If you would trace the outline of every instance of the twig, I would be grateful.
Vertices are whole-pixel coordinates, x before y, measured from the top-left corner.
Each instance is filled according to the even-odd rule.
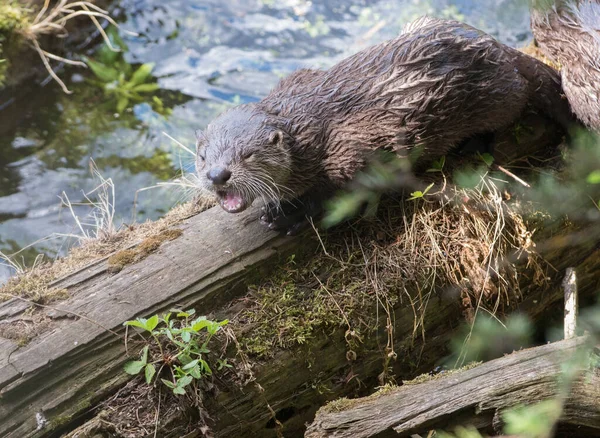
[[[71,92],[64,83],[53,70],[49,63],[47,58],[36,39],[33,39],[32,42],[34,48],[38,53],[44,65],[48,72],[55,81],[59,84],[63,91],[67,94],[72,94],[72,90]]]
[[[567,268],[565,277],[563,281],[564,295],[565,304],[564,311],[564,339],[570,339],[576,336],[576,328],[578,308],[578,304],[577,281],[575,268],[570,267]]]
[[[495,168],[509,176],[521,184],[528,188],[532,186],[511,172],[501,166],[497,165],[494,165]]]
[[[37,303],[33,301],[20,296],[8,293],[0,293],[0,296],[16,299],[30,304],[35,306],[69,314],[85,320],[91,323],[120,338],[122,337],[116,332],[106,327],[94,320],[81,314],[71,311]]]

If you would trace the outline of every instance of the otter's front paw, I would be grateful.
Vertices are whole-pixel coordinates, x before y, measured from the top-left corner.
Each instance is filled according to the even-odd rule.
[[[288,202],[278,206],[270,204],[262,208],[262,213],[260,219],[261,222],[270,229],[276,231],[286,231],[286,234],[291,236],[297,234],[308,226],[309,222],[308,222],[305,209]]]

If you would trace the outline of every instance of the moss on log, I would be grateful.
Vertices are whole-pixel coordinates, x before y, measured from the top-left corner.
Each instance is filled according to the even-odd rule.
[[[180,223],[181,235],[142,258],[111,272],[107,256],[51,284],[52,289],[66,290],[69,298],[32,311],[30,302],[16,298],[0,304],[0,326],[44,324],[25,345],[13,339],[0,339],[0,435],[8,437],[47,437],[69,433],[73,436],[143,436],[147,434],[167,437],[200,434],[207,423],[217,437],[301,436],[319,406],[332,399],[368,395],[376,386],[395,380],[406,380],[431,369],[447,351],[447,345],[455,330],[479,305],[503,315],[519,309],[538,320],[562,303],[562,270],[576,265],[580,272],[580,295],[585,298],[596,292],[598,253],[593,243],[575,251],[562,245],[538,245],[539,255],[532,246],[535,239],[570,235],[577,226],[560,220],[547,228],[525,223],[510,200],[488,178],[489,190],[439,189],[439,196],[414,203],[391,198],[375,218],[347,224],[329,233],[312,232],[292,239],[267,231],[257,222],[258,212],[255,208],[233,216],[216,207]],[[235,342],[228,344],[235,369],[213,376],[195,410],[183,402],[122,373],[125,354],[123,321],[169,311],[172,307],[195,308],[198,314],[231,319]],[[539,150],[550,155],[557,142],[555,127],[541,123],[516,145],[503,147],[505,163]],[[132,423],[116,424],[117,418],[133,418]],[[515,139],[512,128],[500,139]],[[132,403],[131,393],[144,402]]]

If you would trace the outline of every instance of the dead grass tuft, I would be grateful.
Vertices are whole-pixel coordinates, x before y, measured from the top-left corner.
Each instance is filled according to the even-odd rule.
[[[111,50],[118,51],[120,50],[113,46],[99,20],[103,20],[117,27],[118,25],[108,12],[89,1],[73,0],[57,0],[52,8],[50,6],[51,0],[44,0],[44,4],[31,23],[19,32],[37,53],[49,74],[59,85],[66,94],[72,93],[51,67],[50,60],[62,62],[83,67],[88,67],[84,62],[68,59],[45,51],[40,45],[38,40],[41,35],[57,35],[62,38],[68,35],[66,27],[67,23],[77,17],[85,17],[89,18]],[[129,32],[131,34],[136,35],[135,33]]]
[[[127,262],[134,261],[143,254],[147,255],[152,248],[156,249],[156,242],[159,241],[158,245],[166,240],[171,240],[181,235],[181,230],[171,229],[186,219],[205,210],[213,205],[213,201],[209,200],[199,199],[175,207],[161,219],[124,227],[112,234],[96,238],[89,238],[81,240],[81,245],[72,248],[67,256],[51,262],[37,263],[30,269],[22,268],[20,273],[0,288],[0,301],[5,301],[17,295],[39,303],[46,303],[67,297],[65,289],[57,289],[53,287],[52,283],[90,264],[103,259],[117,251],[121,251],[121,264],[126,265],[128,251],[135,251],[135,257]],[[132,247],[142,244],[141,251]]]
[[[182,230],[178,229],[170,229],[160,232],[159,234],[148,237],[133,249],[128,249],[119,251],[110,257],[108,259],[108,271],[111,273],[116,273],[121,271],[126,266],[133,263],[136,263],[144,259],[159,248],[162,243],[169,240],[173,240],[177,238],[182,234]]]
[[[317,330],[330,332],[344,328],[350,353],[360,346],[364,337],[383,327],[388,338],[384,348],[387,362],[395,357],[393,334],[394,310],[397,306],[410,306],[414,317],[413,338],[425,335],[424,320],[429,301],[445,294],[461,300],[466,318],[473,319],[478,310],[482,308],[493,314],[502,313],[522,299],[519,280],[522,275],[541,284],[545,276],[538,257],[533,251],[532,235],[519,214],[517,202],[504,200],[501,192],[487,175],[475,189],[448,188],[423,200],[411,201],[389,198],[382,203],[376,218],[357,221],[321,237],[321,251],[304,264],[296,263],[293,257],[266,281],[250,288],[246,310],[238,317],[243,327],[253,327],[240,337],[243,346],[250,352],[259,356],[269,356],[277,349],[306,343]],[[387,382],[386,376],[380,376],[382,385]]]
[[[0,337],[15,341],[18,346],[21,347],[27,345],[29,341],[49,328],[51,324],[51,320],[45,315],[39,312],[33,312],[29,315],[25,315],[14,321],[4,321],[0,323]]]

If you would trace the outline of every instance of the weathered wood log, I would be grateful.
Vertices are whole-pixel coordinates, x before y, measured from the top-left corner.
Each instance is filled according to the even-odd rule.
[[[95,400],[114,390],[124,379],[122,364],[126,358],[123,341],[123,321],[165,310],[177,305],[198,308],[207,314],[244,290],[237,287],[249,268],[256,270],[267,263],[275,263],[278,256],[293,245],[294,241],[268,231],[257,222],[257,210],[250,210],[234,218],[217,207],[193,218],[181,226],[184,233],[180,238],[165,244],[141,263],[128,266],[114,276],[108,273],[106,260],[101,260],[57,282],[54,286],[68,289],[71,298],[52,307],[59,310],[45,309],[45,317],[51,320],[45,331],[25,346],[20,347],[13,341],[0,339],[0,437],[47,436],[58,429],[61,424],[88,410]],[[5,324],[18,319],[31,304],[17,300],[11,300],[0,305],[0,317]],[[49,420],[49,425],[38,431],[37,413]]]
[[[563,372],[562,366],[585,341],[579,338],[554,343],[518,352],[483,364],[471,369],[436,378],[424,383],[406,385],[363,399],[349,400],[322,408],[306,432],[306,438],[362,438],[388,436],[408,437],[414,434],[426,434],[433,429],[449,429],[458,425],[473,425],[480,429],[487,429],[499,420],[499,414],[505,409],[523,404],[527,405],[559,397],[559,380]],[[577,436],[595,437],[600,436],[600,371],[588,370],[574,384],[566,402],[564,411],[559,421],[584,431]]]
[[[72,436],[88,436],[83,432],[102,424],[102,413],[95,408],[119,389],[130,378],[122,372],[122,365],[127,359],[123,342],[123,321],[163,312],[173,307],[196,308],[201,315],[216,311],[218,317],[230,317],[240,310],[235,300],[246,293],[248,283],[270,269],[283,257],[299,250],[309,252],[318,245],[317,239],[283,237],[264,229],[257,221],[258,212],[253,208],[234,217],[216,207],[190,219],[180,226],[184,233],[177,239],[163,244],[157,252],[115,274],[108,273],[106,258],[56,282],[55,287],[68,289],[70,298],[37,312],[46,323],[43,331],[26,345],[0,338],[0,437],[49,437],[78,429]],[[378,335],[365,339],[358,360],[349,360],[343,328],[315,333],[308,345],[286,350],[274,351],[272,359],[257,362],[253,370],[257,382],[242,389],[234,385],[225,386],[214,399],[205,400],[215,434],[224,437],[278,436],[273,411],[284,427],[285,437],[301,436],[319,406],[329,400],[348,395],[366,394],[378,384],[377,375],[382,372],[384,358]],[[439,296],[429,300],[419,336],[415,336],[415,315],[410,303],[400,301],[391,310],[394,335],[394,350],[399,353],[398,359],[390,364],[398,379],[408,379],[431,368],[444,352],[453,330],[462,320],[460,303],[455,298]],[[577,253],[562,246],[547,248],[543,255],[556,270],[549,273],[548,288],[537,287],[527,278],[522,279],[523,301],[519,307],[536,319],[563,298],[561,283],[565,267],[578,266],[581,297],[595,292],[596,274],[600,259],[592,244]],[[0,304],[0,325],[28,319],[25,311],[31,305],[18,299]],[[185,412],[179,417],[161,421],[157,436],[180,437],[183,433],[172,424],[187,424]],[[503,149],[509,158],[526,155],[545,142],[536,137],[529,143]]]

